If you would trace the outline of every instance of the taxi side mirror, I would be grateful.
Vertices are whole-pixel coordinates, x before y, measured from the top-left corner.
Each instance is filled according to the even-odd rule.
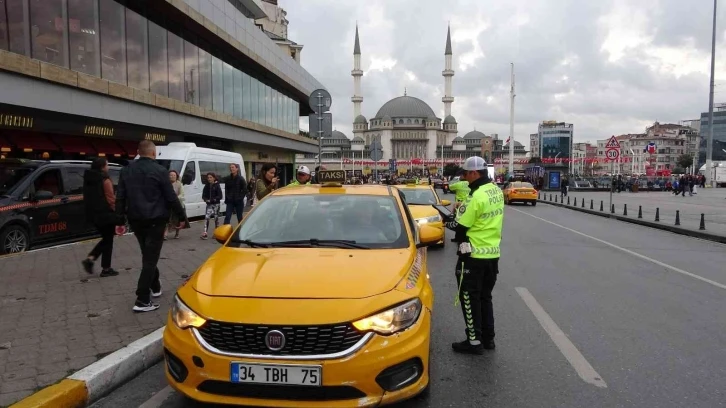
[[[44,190],[40,190],[36,191],[33,197],[33,201],[37,201],[48,200],[52,199],[54,196],[52,192]]]
[[[233,231],[232,225],[227,224],[216,228],[214,231],[214,239],[221,244],[226,243],[231,236]]]
[[[442,205],[447,206],[451,205],[451,201],[449,200],[443,199],[445,200],[441,200]]]
[[[428,246],[435,245],[441,238],[441,234],[440,230],[434,227],[425,224],[420,226],[419,231],[419,237],[420,243],[415,246],[418,248],[426,247]]]

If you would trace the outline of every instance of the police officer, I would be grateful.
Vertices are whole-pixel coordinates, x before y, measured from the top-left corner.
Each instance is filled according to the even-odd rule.
[[[311,184],[311,172],[307,166],[300,165],[297,170],[296,179],[287,186],[296,186],[303,185],[307,184],[307,185]]]
[[[454,210],[456,211],[466,199],[468,197],[470,190],[468,180],[464,179],[465,171],[460,169],[457,173],[457,176],[461,178],[456,183],[450,183],[449,188],[450,191],[455,193],[455,205]]]
[[[455,240],[458,244],[456,271],[457,282],[459,290],[458,297],[464,316],[466,328],[466,340],[451,345],[455,352],[473,354],[483,354],[484,349],[491,350],[495,349],[494,336],[494,321],[492,303],[492,291],[497,280],[504,207],[504,200],[502,191],[488,176],[487,164],[483,158],[475,156],[467,159],[463,166],[465,173],[464,177],[469,183],[470,192],[463,204],[458,208],[455,221],[447,222],[446,227],[455,231]]]

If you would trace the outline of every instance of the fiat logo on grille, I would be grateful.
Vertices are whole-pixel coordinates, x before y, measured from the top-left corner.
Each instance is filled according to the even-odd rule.
[[[284,347],[286,339],[283,333],[277,330],[272,330],[266,334],[265,339],[265,343],[268,348],[273,351],[279,351]]]

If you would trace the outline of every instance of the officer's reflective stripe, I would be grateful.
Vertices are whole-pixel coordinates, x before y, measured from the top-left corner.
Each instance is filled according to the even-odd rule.
[[[480,217],[480,219],[486,219],[498,216],[503,215],[504,211],[504,209],[499,209],[486,213],[482,214]]]
[[[498,247],[472,247],[472,254],[481,255],[496,255],[500,254],[500,248]]]
[[[464,310],[465,318],[467,329],[467,336],[470,341],[476,341],[476,336],[472,311],[470,296],[468,291],[463,291],[462,293]]]

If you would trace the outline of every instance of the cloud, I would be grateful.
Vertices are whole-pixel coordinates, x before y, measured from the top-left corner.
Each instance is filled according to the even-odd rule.
[[[459,123],[460,136],[474,129],[506,137],[509,132],[510,63],[514,62],[516,75],[515,138],[526,145],[541,120],[558,120],[574,123],[576,141],[593,141],[615,134],[640,132],[652,121],[669,122],[698,118],[708,107],[708,95],[712,9],[708,6],[694,7],[684,0],[603,0],[596,2],[577,0],[531,0],[524,2],[505,0],[403,0],[399,1],[371,0],[364,2],[325,0],[280,0],[280,5],[288,11],[290,39],[305,45],[301,64],[329,89],[333,97],[334,126],[351,137],[353,116],[352,93],[353,40],[356,20],[359,26],[364,75],[362,79],[363,115],[370,119],[385,102],[406,92],[427,102],[439,116],[443,117],[443,67],[447,23],[451,25],[455,75],[453,82],[454,103],[451,111]],[[726,31],[720,29],[717,36],[716,103],[726,98],[720,79],[726,77],[726,59],[723,54]],[[723,22],[726,12],[722,7],[717,18]]]

